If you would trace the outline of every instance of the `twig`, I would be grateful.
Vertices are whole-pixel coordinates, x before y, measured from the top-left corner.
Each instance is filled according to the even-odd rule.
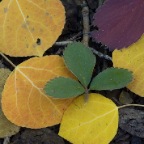
[[[93,52],[95,54],[101,58],[103,58],[107,60],[112,61],[112,58],[111,57],[100,52],[91,47],[89,47]],[[65,46],[70,43],[74,42],[72,41],[64,41],[60,42],[56,42],[55,45],[60,46]]]
[[[9,144],[10,142],[10,137],[5,137],[3,143],[4,144]]]
[[[112,58],[111,57],[100,52],[91,47],[90,47],[94,54],[98,55],[100,58],[103,58],[107,60],[112,61]]]
[[[87,47],[88,46],[89,40],[89,34],[90,30],[89,21],[89,9],[85,0],[83,0],[83,7],[82,11],[83,21],[83,41],[82,39],[83,45],[84,43]],[[95,54],[102,58],[104,58],[104,59],[112,61],[112,58],[111,57],[100,52],[90,47],[90,48],[93,52]],[[68,44],[74,42],[69,40],[71,40],[70,38],[68,41],[58,42],[55,43],[55,45],[62,46],[64,46]]]
[[[71,43],[73,43],[73,41],[62,41],[60,42],[56,42],[55,45],[59,46],[63,46],[67,45]]]
[[[8,62],[15,68],[16,68],[16,65],[13,63],[11,63],[13,62],[9,60],[4,54],[0,52],[0,55]]]
[[[81,31],[75,35],[68,40],[73,41],[79,39],[80,36],[82,36],[82,32]]]
[[[107,64],[106,59],[103,59],[102,64],[102,70],[105,70],[108,66],[108,62]],[[104,51],[104,55],[107,55],[107,52],[105,48]]]
[[[90,29],[89,24],[89,9],[85,0],[83,0],[83,5],[84,5],[82,9],[83,23],[83,40],[82,41],[84,45],[88,46],[89,40],[89,33]]]

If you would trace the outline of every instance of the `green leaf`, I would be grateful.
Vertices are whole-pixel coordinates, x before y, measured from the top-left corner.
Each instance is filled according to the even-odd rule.
[[[93,71],[96,61],[96,57],[95,57],[90,49],[81,43],[79,42],[75,42],[73,43],[68,45],[64,52],[64,57],[65,63],[66,65],[69,69],[79,80],[83,86],[87,87],[87,86],[89,83],[91,79]]]
[[[53,97],[56,98],[68,98],[75,97],[79,95],[84,93],[85,91],[85,90],[81,84],[79,82],[72,79],[70,78],[59,77],[55,78],[49,81],[46,85],[44,89],[47,95],[48,93],[48,95]]]
[[[127,84],[132,81],[132,72],[129,71],[125,69],[113,68],[109,68],[105,70],[97,75],[93,80],[90,86],[90,89],[93,90],[112,90],[121,88],[127,86],[125,85],[129,85]]]

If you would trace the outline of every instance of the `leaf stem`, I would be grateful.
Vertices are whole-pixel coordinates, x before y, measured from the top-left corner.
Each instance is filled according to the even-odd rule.
[[[10,64],[15,68],[16,68],[16,65],[11,61],[2,53],[0,51],[0,55]]]
[[[86,86],[85,88],[85,94],[84,98],[85,102],[88,102],[89,96],[89,90]]]
[[[90,29],[89,24],[89,7],[87,6],[87,2],[84,0],[83,1],[83,5],[84,5],[82,9],[83,23],[83,38],[82,43],[87,46],[88,46],[89,40],[89,33]]]
[[[138,104],[128,104],[120,106],[117,108],[120,109],[122,108],[134,106],[135,107],[144,107],[144,105]]]

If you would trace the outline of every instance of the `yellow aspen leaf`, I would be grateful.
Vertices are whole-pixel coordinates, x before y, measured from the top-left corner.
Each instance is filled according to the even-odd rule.
[[[118,107],[109,99],[99,94],[97,94],[91,93],[90,95],[89,93],[89,98],[88,102],[85,102],[84,97],[83,95],[74,100],[65,112],[61,123],[59,135],[63,137],[69,141],[74,144],[107,144],[112,140],[116,133],[118,128]]]
[[[129,84],[128,84],[127,88],[138,95],[144,97],[144,88],[141,87],[144,85],[144,53],[144,35],[142,35],[142,37],[135,43],[131,45],[127,48],[123,48],[122,50],[115,50],[112,55],[113,66],[115,67],[124,68],[129,70],[133,72],[133,81]]]
[[[62,32],[63,26],[64,28],[65,18],[65,11],[63,6],[60,0],[2,0],[0,3],[0,51],[8,55],[13,56],[31,56],[33,55],[38,56],[42,56],[45,51],[52,46]]]
[[[46,95],[43,89],[45,85],[49,80],[59,76],[68,77],[74,77],[67,69],[64,64],[63,60],[60,56],[56,56],[52,55],[51,56],[39,57],[35,57],[28,60],[24,62],[17,66],[13,72],[11,73],[6,82],[2,94],[2,109],[6,117],[13,123],[19,126],[31,128],[41,128],[54,125],[60,123],[62,117],[65,110],[69,105],[71,103],[72,99],[54,99],[50,96]]]
[[[1,102],[0,105],[0,138],[4,138],[4,137],[13,135],[17,133],[18,131],[19,133],[20,127],[17,126],[12,123],[8,120],[7,119],[3,113],[1,107]],[[11,72],[9,69],[4,68],[0,68],[0,101],[1,99],[1,94],[4,87],[5,82],[7,78]]]

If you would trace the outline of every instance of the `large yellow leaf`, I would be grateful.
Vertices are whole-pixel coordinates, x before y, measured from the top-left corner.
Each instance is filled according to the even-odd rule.
[[[1,109],[1,102],[0,104],[0,138],[7,137],[5,136],[10,136],[16,134],[18,132],[19,132],[20,127],[17,126],[12,123],[8,120],[7,119],[4,115]],[[0,68],[0,101],[1,99],[1,93],[4,87],[5,82],[11,71],[8,69],[4,68]]]
[[[61,33],[64,26],[65,18],[65,11],[63,6],[60,0],[2,0],[0,3],[0,51],[6,54],[13,56],[32,56],[30,55],[42,56],[45,51],[53,45],[53,44]]]
[[[114,68],[115,67],[125,68],[133,72],[133,81],[126,87],[129,89],[133,92],[143,97],[144,97],[144,34],[138,41],[127,48],[125,48],[121,50],[114,50],[112,58]]]
[[[63,113],[67,107],[71,103],[72,99],[54,99],[50,97],[45,94],[43,88],[47,82],[48,81],[56,76],[73,77],[73,75],[69,72],[65,66],[62,58],[58,56],[48,56],[44,57],[36,58],[32,58],[24,62],[17,66],[15,70],[11,73],[6,82],[3,93],[2,94],[2,108],[4,113],[9,120],[19,126],[33,128],[40,128],[49,126],[54,125],[60,123]]]
[[[118,107],[110,100],[99,94],[95,94],[93,93],[89,95],[89,99],[86,103],[83,96],[81,96],[74,100],[65,112],[61,123],[59,135],[63,137],[69,141],[74,144],[107,144],[112,140],[115,135],[117,131],[118,125]]]

